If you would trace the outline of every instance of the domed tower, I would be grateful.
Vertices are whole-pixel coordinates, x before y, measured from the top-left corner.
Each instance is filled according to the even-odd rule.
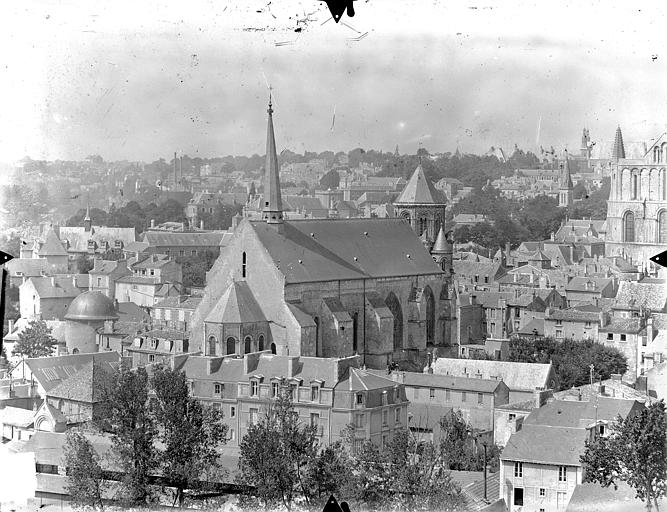
[[[394,203],[397,216],[405,218],[419,237],[423,237],[422,241],[426,241],[425,246],[430,246],[436,238],[445,219],[446,197],[438,190],[434,186],[426,176],[420,163],[405,187]]]
[[[66,347],[69,354],[97,352],[96,330],[103,326],[106,320],[117,320],[118,316],[112,300],[102,293],[97,291],[88,291],[77,296],[71,303],[65,316],[66,324]]]

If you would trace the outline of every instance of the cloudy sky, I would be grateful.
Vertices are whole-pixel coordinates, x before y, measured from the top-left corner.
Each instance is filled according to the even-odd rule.
[[[349,150],[357,147],[414,152],[420,143],[431,151],[485,152],[490,146],[535,148],[538,144],[578,149],[582,126],[589,126],[593,140],[608,141],[620,123],[626,140],[649,140],[667,130],[667,9],[658,2],[601,0],[597,2],[456,0],[443,1],[355,0],[356,15],[335,25],[324,3],[314,0],[238,0],[238,4],[203,0],[175,1],[141,0],[106,2],[63,0],[56,7],[44,2],[6,0],[0,7],[0,43],[5,51],[0,55],[0,161],[8,162],[28,155],[36,159],[80,159],[98,153],[108,160],[153,160],[179,151],[192,156],[263,153],[268,83],[274,91],[276,137],[279,147],[296,151]]]

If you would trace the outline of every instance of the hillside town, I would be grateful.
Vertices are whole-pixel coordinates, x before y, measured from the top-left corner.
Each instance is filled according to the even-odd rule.
[[[350,25],[369,23],[362,13],[379,8],[358,1],[341,22],[329,4],[309,14],[279,13],[277,6],[260,2],[237,28],[225,33],[222,10],[205,23],[163,6],[155,26],[120,33],[109,13],[93,13],[70,40],[62,17],[54,43],[33,32],[48,65],[49,92],[41,118],[43,142],[16,144],[12,162],[0,139],[0,324],[0,509],[15,511],[178,509],[310,512],[561,512],[658,510],[667,506],[667,261],[656,257],[667,249],[667,132],[632,100],[625,110],[604,95],[580,100],[593,71],[557,65],[560,53],[582,54],[573,42],[549,43],[546,79],[519,64],[525,51],[543,54],[543,36],[502,35],[500,7],[465,6],[465,16],[452,7],[452,19],[491,16],[496,35],[455,32],[456,44],[425,23],[422,36],[388,34],[382,19],[365,33]],[[340,40],[314,43],[315,18],[321,31],[351,31]],[[606,66],[595,87],[628,97],[638,91],[605,83]],[[367,36],[397,58],[360,45]],[[154,22],[137,11],[126,24]],[[535,137],[526,129],[530,115],[538,121]],[[558,24],[580,22],[570,11]],[[230,5],[230,18],[245,9]]]

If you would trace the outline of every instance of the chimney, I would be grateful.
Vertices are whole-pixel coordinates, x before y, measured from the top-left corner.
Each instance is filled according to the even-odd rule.
[[[646,321],[646,328],[647,344],[652,342],[654,335],[653,319],[652,316],[648,316],[647,320]]]
[[[13,331],[13,327],[14,321],[10,319],[8,321],[8,333],[12,333]]]
[[[151,228],[155,228],[155,221],[156,220],[152,219],[150,221],[150,226]]]
[[[56,286],[56,280],[55,276],[51,276],[50,280],[51,282],[51,286],[54,287]]]

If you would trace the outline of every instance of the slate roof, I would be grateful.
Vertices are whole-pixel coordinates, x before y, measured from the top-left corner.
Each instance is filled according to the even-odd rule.
[[[550,388],[549,381],[553,372],[552,364],[523,363],[500,361],[444,358],[438,358],[433,365],[434,374],[447,374],[457,376],[470,375],[472,379],[478,373],[482,375],[482,379],[502,379],[511,390],[534,390],[538,388]]]
[[[148,276],[127,275],[118,279],[116,283],[138,284],[147,285],[155,285],[159,284],[159,278],[155,276],[154,277]]]
[[[172,329],[153,329],[143,333],[141,336],[157,338],[162,339],[179,340],[188,339],[188,335],[183,331],[176,330]]]
[[[531,462],[546,464],[576,466],[581,466],[579,459],[585,448],[585,441],[588,437],[588,432],[582,428],[550,428],[542,426],[526,425],[525,420],[522,429],[512,434],[509,439],[500,456],[501,460]]]
[[[116,270],[119,265],[119,261],[111,261],[107,260],[95,259],[94,262],[94,268],[88,271],[89,274],[110,274]],[[130,273],[129,269],[127,272]]]
[[[0,424],[5,425],[9,425],[22,428],[26,428],[33,424],[35,412],[31,409],[25,409],[17,407],[6,406],[0,410]]]
[[[546,320],[563,320],[568,321],[591,322],[600,322],[600,316],[599,311],[582,311],[571,307],[570,309],[554,310],[549,311],[546,316]]]
[[[554,400],[532,411],[524,420],[524,426],[529,425],[583,429],[597,420],[614,421],[619,414],[624,418],[634,410],[644,406],[634,400],[629,400],[600,396],[596,396],[592,401]]]
[[[49,269],[49,262],[45,259],[19,258],[15,258],[6,263],[5,266],[10,276],[17,276],[19,272],[26,277],[34,277],[41,276],[43,272],[47,272]]]
[[[586,292],[601,292],[607,289],[613,288],[613,280],[610,278],[599,278],[580,276],[572,278],[568,283],[565,288],[566,291]]]
[[[251,221],[250,225],[273,260],[285,277],[287,284],[291,283],[431,274],[441,274],[440,270],[419,240],[408,223],[401,219],[362,219],[310,219],[285,222],[282,226],[282,232],[263,221]]]
[[[645,402],[649,403],[656,400],[645,393],[637,390],[631,387],[621,380],[607,379],[599,383],[587,384],[554,393],[554,399],[559,400],[574,400],[593,401],[599,396],[607,396],[618,399],[635,400],[639,402]],[[600,389],[600,384],[605,387],[602,395]]]
[[[100,245],[104,242],[107,241],[112,248],[116,240],[120,240],[125,245],[136,240],[136,233],[134,228],[123,228],[99,226],[92,226],[91,231],[86,232],[84,227],[70,227],[64,226],[59,228],[59,234],[61,242],[67,240],[70,245],[69,251],[80,252],[87,252],[88,248],[88,241],[93,240]]]
[[[40,247],[38,252],[40,256],[67,256],[67,252],[57,235],[53,229],[49,229],[45,237],[44,243]]]
[[[462,377],[450,375],[420,373],[414,372],[397,372],[397,382],[410,387],[423,387],[448,389],[487,393],[494,393],[499,386],[503,386],[503,382],[495,379],[486,379]],[[379,374],[379,370],[372,373]]]
[[[377,389],[392,388],[398,385],[398,383],[384,376],[377,375],[370,371],[357,368],[350,368],[347,378],[341,381],[336,385],[336,389],[355,391],[359,391]]]
[[[302,305],[294,303],[286,303],[289,310],[301,327],[316,326],[313,317],[307,313],[302,309]]]
[[[142,269],[159,268],[167,264],[171,261],[168,255],[162,254],[149,254],[151,255],[140,256],[139,261],[138,261],[131,265],[133,269]]]
[[[284,211],[304,211],[308,213],[320,210],[327,210],[327,209],[318,198],[314,197],[294,195],[287,195],[282,197]]]
[[[73,298],[79,295],[81,291],[78,287],[74,285],[72,277],[65,277],[55,278],[55,287],[52,283],[52,277],[33,277],[29,279],[35,288],[40,299],[55,298]]]
[[[245,323],[265,322],[266,318],[248,285],[245,281],[234,281],[229,286],[217,303],[211,310],[206,317],[205,322],[238,324]]]
[[[566,512],[597,512],[601,511],[610,512],[646,512],[646,504],[637,498],[635,490],[623,481],[616,480],[616,487],[612,485],[607,487],[602,487],[598,482],[578,484],[575,488],[569,501],[567,507]],[[661,510],[667,505],[667,499],[663,498],[657,501]]]
[[[626,333],[639,333],[644,327],[640,318],[612,318],[610,323],[601,327],[598,331],[603,332]]]
[[[515,297],[514,292],[509,291],[505,292],[493,291],[476,291],[470,293],[476,296],[477,303],[482,305],[485,308],[500,308],[500,300],[504,299],[508,302],[512,301]]]
[[[62,465],[66,435],[65,433],[60,433],[41,431],[36,431],[34,435],[23,445],[21,452],[35,452],[36,462],[41,464]],[[111,437],[86,433],[86,437],[90,440],[98,455],[103,469],[112,470],[120,470],[119,466],[113,462],[114,457],[110,457],[113,444]]]
[[[181,296],[177,296],[175,297],[168,297],[164,299],[152,306],[153,309],[163,308],[168,309],[178,308],[179,309],[189,309],[194,310],[198,306],[202,299],[201,297],[189,296],[185,297]]]
[[[148,243],[150,247],[178,246],[187,247],[218,247],[221,243],[223,237],[225,233],[224,231],[198,232],[170,232],[148,231],[144,233],[142,241]]]
[[[522,328],[514,332],[521,335],[535,335],[535,330],[538,336],[544,336],[544,319],[533,318]]]
[[[56,356],[37,358],[29,358],[25,360],[34,377],[46,391],[48,393],[62,382],[68,379],[87,365],[94,361],[97,363],[107,363],[116,366],[120,364],[120,355],[116,352],[101,352],[97,353],[85,353],[60,356]]]
[[[443,194],[426,178],[421,163],[415,170],[402,192],[394,202],[394,204],[423,204],[446,205],[446,199]]]

